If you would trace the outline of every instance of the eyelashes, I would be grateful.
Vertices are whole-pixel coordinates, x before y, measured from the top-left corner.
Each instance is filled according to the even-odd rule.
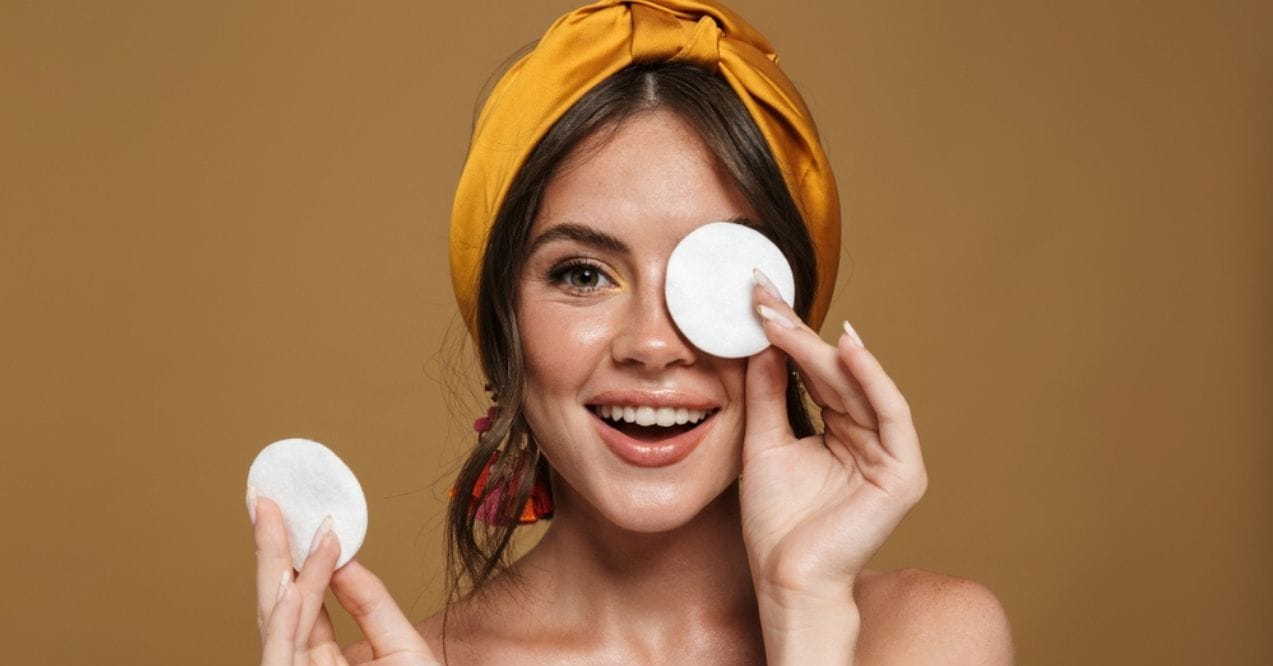
[[[545,277],[548,282],[574,293],[582,295],[612,288],[617,285],[599,261],[582,258],[572,258],[552,266],[547,272]]]

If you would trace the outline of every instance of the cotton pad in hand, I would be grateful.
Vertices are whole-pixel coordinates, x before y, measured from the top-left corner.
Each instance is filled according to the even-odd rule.
[[[792,269],[779,248],[760,232],[744,225],[728,222],[712,222],[698,228],[685,236],[672,252],[667,265],[665,281],[666,302],[673,321],[690,342],[703,351],[723,358],[742,358],[763,351],[769,344],[753,306],[754,268],[762,271],[777,288],[785,302],[793,305],[795,290]]]
[[[299,570],[306,559],[315,534],[327,516],[332,516],[332,531],[338,536],[341,551],[336,566],[341,567],[352,559],[364,541],[368,520],[366,500],[360,484],[348,466],[332,451],[318,442],[298,438],[277,441],[263,448],[249,467],[248,484],[255,487],[258,496],[270,499],[279,506],[287,529],[294,567]]]

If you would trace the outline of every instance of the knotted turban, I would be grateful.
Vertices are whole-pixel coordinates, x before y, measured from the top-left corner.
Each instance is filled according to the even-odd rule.
[[[550,27],[533,50],[516,62],[495,85],[479,114],[453,206],[450,236],[450,258],[453,287],[461,312],[471,333],[476,333],[477,284],[489,231],[514,177],[536,145],[559,118],[586,93],[609,76],[634,63],[687,62],[719,75],[738,95],[765,138],[812,237],[817,263],[818,282],[809,319],[816,330],[826,313],[835,281],[839,252],[839,202],[831,167],[820,145],[814,122],[797,90],[777,65],[778,58],[767,40],[737,14],[709,0],[601,0],[562,16]]]

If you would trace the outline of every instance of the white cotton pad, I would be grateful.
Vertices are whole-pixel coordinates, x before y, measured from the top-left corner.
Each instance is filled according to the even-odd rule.
[[[364,541],[368,522],[366,499],[358,481],[348,466],[332,451],[318,442],[298,438],[277,441],[263,448],[252,463],[248,475],[248,485],[255,486],[258,497],[267,497],[280,507],[287,530],[294,566],[299,570],[306,558],[314,536],[326,517],[332,516],[332,530],[338,537],[341,550],[337,563],[338,569],[352,559]]]
[[[712,355],[727,358],[743,358],[764,350],[769,344],[753,306],[754,269],[760,269],[777,288],[784,301],[793,305],[795,290],[792,269],[777,246],[759,232],[744,225],[728,222],[713,222],[697,228],[680,241],[669,258],[665,280],[665,295],[670,315],[682,333],[698,348]]]

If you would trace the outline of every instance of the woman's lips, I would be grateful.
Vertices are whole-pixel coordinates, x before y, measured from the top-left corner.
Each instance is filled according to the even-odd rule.
[[[634,438],[610,424],[593,410],[589,409],[595,427],[602,440],[617,457],[634,466],[651,468],[668,466],[677,463],[686,457],[698,446],[714,423],[714,419],[709,415],[695,427],[681,431],[669,429],[667,437],[647,440]]]

